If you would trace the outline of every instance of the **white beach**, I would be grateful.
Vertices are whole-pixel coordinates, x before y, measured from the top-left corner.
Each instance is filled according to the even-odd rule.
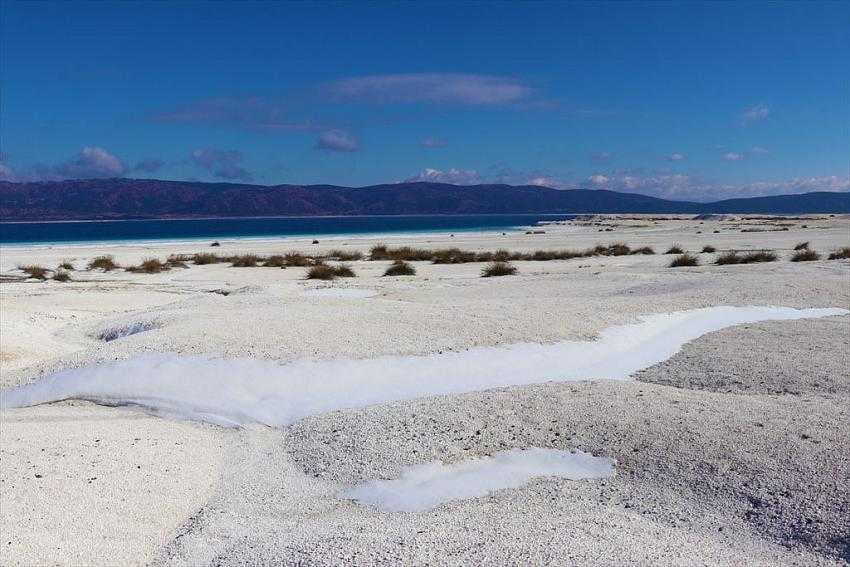
[[[611,370],[559,382],[552,375],[510,383],[511,359],[488,374],[507,377],[496,388],[481,375],[482,388],[441,389],[442,395],[406,395],[387,395],[379,402],[310,406],[307,379],[292,420],[225,416],[212,407],[206,418],[198,408],[226,388],[204,389],[191,367],[174,375],[193,386],[194,413],[180,412],[142,388],[111,398],[115,408],[76,399],[28,407],[3,407],[0,425],[0,565],[222,564],[302,563],[313,564],[734,564],[846,564],[850,559],[850,316],[838,311],[795,314],[788,310],[850,309],[850,260],[826,260],[828,253],[850,244],[850,216],[811,215],[807,220],[690,220],[685,217],[605,217],[537,228],[544,233],[500,232],[304,239],[205,242],[18,246],[0,249],[0,355],[3,389],[30,384],[50,374],[108,363],[134,388],[147,379],[144,366],[131,376],[125,363],[165,354],[184,360],[258,359],[268,365],[315,364],[345,384],[347,369],[364,368],[359,384],[380,384],[381,360],[443,360],[522,344],[559,345],[599,344],[606,328],[639,324],[645,317],[710,308],[778,308],[767,317],[709,332],[619,377]],[[553,261],[518,261],[516,276],[480,278],[482,263],[443,265],[415,261],[416,276],[381,277],[389,261],[348,261],[358,277],[322,282],[305,279],[306,268],[235,268],[226,263],[176,268],[156,274],[84,270],[91,258],[107,253],[126,266],[147,258],[200,252],[274,254],[296,251],[315,255],[338,249],[366,252],[375,244],[479,251],[581,249],[616,242],[655,248],[656,255],[597,256]],[[614,475],[574,479],[543,475],[474,496],[442,501],[424,510],[389,511],[343,497],[354,486],[399,479],[412,467],[438,462],[451,469],[505,451],[535,448],[578,452],[613,462]],[[66,259],[74,262],[71,282],[23,280],[17,266],[31,263],[53,268]],[[718,253],[728,250],[775,250],[777,262],[714,266]],[[674,243],[700,257],[701,266],[670,268],[664,251]],[[794,245],[805,240],[823,256],[816,262],[789,262]],[[442,371],[436,378],[465,380],[461,367]],[[706,244],[719,252],[699,254]]]

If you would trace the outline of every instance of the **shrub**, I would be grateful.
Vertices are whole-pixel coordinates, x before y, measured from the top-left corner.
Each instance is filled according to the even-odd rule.
[[[215,254],[209,253],[196,253],[192,258],[193,263],[197,265],[203,265],[220,263],[225,261],[225,259]]]
[[[59,269],[53,275],[52,279],[59,282],[65,283],[71,280],[70,274],[65,269]]]
[[[623,243],[614,243],[607,247],[606,255],[615,256],[627,255],[631,253],[630,247]]]
[[[34,265],[29,265],[19,266],[18,268],[28,275],[30,279],[31,278],[45,280],[49,271],[48,269],[42,266],[33,264]]]
[[[58,267],[58,268],[63,270],[72,271],[75,269],[71,260],[62,260]]]
[[[114,260],[113,256],[109,255],[105,255],[103,256],[99,256],[91,260],[88,265],[88,270],[100,269],[106,272],[116,269],[120,267]]]
[[[820,259],[822,257],[815,251],[807,248],[805,249],[800,249],[795,252],[791,259],[792,262],[811,261],[815,261]]]
[[[517,268],[511,264],[506,262],[493,262],[482,269],[481,277],[491,277],[515,275],[517,271]]]
[[[328,252],[325,257],[329,259],[333,259],[341,261],[358,261],[363,259],[364,255],[361,251],[348,251],[337,249],[335,249]]]
[[[633,249],[630,254],[635,255],[652,255],[656,253],[653,248],[648,246],[644,246],[636,249]]]
[[[457,248],[451,248],[447,249],[442,249],[434,251],[431,261],[435,264],[455,264],[475,262],[476,260],[476,256],[475,252],[463,251]]]
[[[383,245],[376,245],[371,248],[369,256],[370,260],[391,260],[414,261],[427,261],[433,258],[434,252],[427,249],[416,249],[406,246],[393,249]]]
[[[332,280],[336,277],[336,273],[333,267],[323,263],[314,265],[307,270],[306,279]]]
[[[679,267],[698,266],[699,262],[698,258],[687,253],[683,253],[675,258],[669,263],[668,267],[674,268],[675,267]]]
[[[829,260],[846,259],[850,259],[850,247],[842,247],[837,251],[830,254],[828,258]]]
[[[332,268],[334,272],[337,277],[355,277],[356,275],[352,268],[347,265],[343,264]]]
[[[139,266],[126,267],[127,271],[141,273],[146,273],[150,274],[157,273],[168,270],[169,267],[156,258],[148,258],[143,260]]]
[[[807,250],[810,248],[810,244],[807,240],[806,242],[801,242],[794,246],[793,250],[796,251]]]
[[[273,267],[282,268],[286,267],[286,260],[285,256],[281,255],[271,255],[263,261],[263,267]]]
[[[416,274],[415,268],[410,264],[401,260],[396,260],[387,269],[383,275],[386,276],[411,276]]]
[[[315,263],[313,259],[298,252],[292,252],[284,255],[284,262],[287,267],[305,267],[313,265]]]
[[[171,255],[166,259],[165,265],[167,269],[174,268],[188,268],[187,262],[193,258],[191,256],[183,254],[177,254],[175,255]]]
[[[705,245],[707,246],[704,246],[701,252],[702,253],[713,253],[717,252],[715,247],[710,245]]]
[[[235,255],[229,259],[231,263],[232,267],[256,267],[262,259],[259,256],[252,254]]]
[[[715,264],[720,265],[724,265],[737,264],[741,263],[741,256],[738,255],[737,252],[733,250],[734,251],[729,251],[722,254],[715,260]]]
[[[741,260],[741,263],[746,264],[750,263],[771,262],[777,260],[777,256],[774,252],[770,251],[759,251],[755,252],[750,252],[744,255]]]
[[[681,246],[677,244],[673,244],[665,253],[666,254],[681,254],[679,255],[685,254],[685,252],[681,247]]]

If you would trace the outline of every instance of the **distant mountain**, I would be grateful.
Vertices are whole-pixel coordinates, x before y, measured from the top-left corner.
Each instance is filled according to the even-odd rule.
[[[97,179],[50,182],[13,183],[0,181],[0,220],[11,221],[232,217],[348,215],[471,214],[522,213],[798,213],[850,213],[850,193],[834,193],[826,192],[727,200],[710,203],[671,201],[643,195],[600,190],[560,190],[535,186],[488,185],[461,186],[422,182],[379,185],[359,188],[318,185],[309,186],[289,185],[266,186],[243,184],[186,182],[137,179]]]

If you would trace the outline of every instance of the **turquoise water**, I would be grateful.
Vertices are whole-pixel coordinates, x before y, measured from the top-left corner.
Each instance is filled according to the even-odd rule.
[[[557,214],[549,215],[519,214],[515,215],[445,215],[258,218],[73,222],[0,223],[0,244],[9,245],[141,241],[178,241],[241,238],[316,237],[328,236],[513,230],[519,227],[533,225],[544,220],[561,220],[573,218],[574,215]]]

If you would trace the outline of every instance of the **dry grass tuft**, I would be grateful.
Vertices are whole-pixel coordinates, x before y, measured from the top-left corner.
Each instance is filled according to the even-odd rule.
[[[63,270],[72,271],[75,269],[71,260],[65,259],[67,260],[62,260],[59,265],[58,268]]]
[[[272,255],[263,260],[263,267],[270,267],[285,268],[287,265],[286,261],[286,257],[282,255]]]
[[[350,266],[343,264],[332,268],[334,272],[337,277],[356,277],[356,274]]]
[[[120,267],[114,260],[113,256],[109,255],[105,255],[103,256],[99,256],[91,260],[88,265],[88,269],[91,270],[100,269],[106,272],[114,270]]]
[[[450,248],[446,249],[440,249],[433,252],[432,261],[435,264],[457,264],[474,262],[478,259],[476,253],[468,251],[464,251],[457,248]]]
[[[210,253],[196,253],[192,258],[193,263],[197,265],[204,265],[221,263],[227,260],[224,258],[216,254]]]
[[[328,252],[324,257],[326,259],[345,261],[358,261],[364,259],[364,254],[359,251],[347,251],[339,249],[335,249]]]
[[[843,247],[838,250],[830,254],[828,258],[829,260],[846,259],[850,259],[850,247]]]
[[[52,278],[53,280],[58,282],[65,283],[71,281],[71,277],[67,270],[59,269],[54,274]]]
[[[517,268],[511,264],[506,262],[493,262],[482,269],[481,277],[493,277],[515,275],[517,272]]]
[[[716,259],[715,264],[720,265],[743,264],[770,262],[777,260],[777,255],[773,252],[768,250],[751,252],[742,255],[733,250],[723,254]]]
[[[717,252],[715,247],[710,245],[705,245],[707,246],[704,246],[701,252],[702,253],[713,253]]]
[[[45,280],[47,279],[48,269],[42,266],[33,264],[34,265],[28,265],[18,266],[18,270],[19,269],[28,275],[29,279],[30,278]]]
[[[648,246],[644,246],[636,249],[633,249],[630,254],[635,255],[654,255],[655,253],[654,249]]]
[[[675,258],[669,263],[668,267],[672,268],[677,267],[691,267],[699,265],[699,259],[695,256],[691,255],[687,253],[683,253]]]
[[[395,260],[387,269],[383,275],[386,276],[411,276],[417,274],[413,265],[401,260]]]
[[[797,250],[793,255],[791,259],[792,262],[815,261],[820,260],[821,256],[816,251],[806,248]]]
[[[139,266],[131,266],[126,268],[127,271],[138,273],[144,273],[151,274],[163,272],[169,269],[168,265],[155,258],[145,258]]]
[[[257,267],[262,260],[262,258],[256,255],[252,254],[244,254],[230,257],[229,260],[231,263],[232,267]]]
[[[336,275],[335,269],[331,266],[321,263],[323,264],[316,264],[309,268],[306,275],[306,279],[331,280],[335,279]]]
[[[297,252],[291,252],[284,255],[285,263],[287,267],[306,267],[314,265],[316,263],[313,258]]]
[[[801,242],[794,246],[793,250],[796,251],[807,250],[810,248],[810,244],[807,240],[806,242]]]
[[[680,245],[676,244],[674,244],[664,253],[667,254],[685,254],[686,252],[682,249]]]

